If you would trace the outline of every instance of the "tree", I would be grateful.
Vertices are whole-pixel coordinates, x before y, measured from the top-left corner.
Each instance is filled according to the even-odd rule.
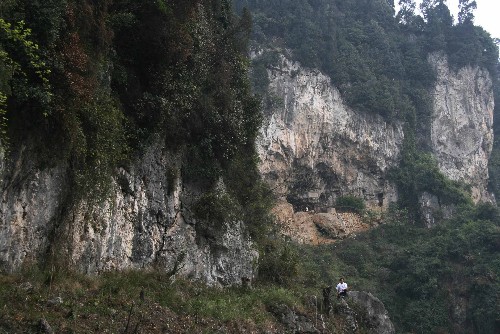
[[[453,22],[450,12],[446,4],[446,0],[423,0],[420,5],[420,9],[424,17],[428,23],[432,23],[434,21],[451,25]]]
[[[416,6],[415,0],[399,0],[399,4],[400,8],[396,17],[399,23],[401,23],[405,25],[410,25],[413,20],[415,16],[415,12]]]
[[[437,3],[440,0],[423,0],[420,5],[420,9],[425,19],[428,20],[428,17],[431,10],[436,7]]]
[[[2,18],[0,18],[0,145],[7,143],[7,119],[8,99],[12,96],[17,99],[18,105],[36,105],[36,110],[41,111],[45,117],[48,113],[48,106],[52,97],[51,86],[48,79],[50,72],[42,58],[39,49],[39,45],[32,41],[32,29],[26,28],[25,21],[20,21],[14,24],[7,22]]]
[[[474,13],[473,12],[477,7],[476,1],[474,0],[459,0],[459,7],[458,20],[460,24],[473,24],[474,17]]]
[[[453,19],[449,10],[445,3],[445,0],[423,0],[420,6],[420,8],[427,22],[432,25],[437,24],[443,26],[452,26],[453,22]]]

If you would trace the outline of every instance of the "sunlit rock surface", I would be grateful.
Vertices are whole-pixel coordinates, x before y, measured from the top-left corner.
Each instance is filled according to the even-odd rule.
[[[364,199],[370,207],[384,207],[398,198],[394,185],[387,178],[387,170],[397,164],[404,135],[401,124],[388,124],[381,117],[359,113],[345,105],[339,92],[331,83],[329,78],[317,70],[303,68],[297,63],[281,57],[279,64],[267,70],[270,80],[269,93],[277,102],[266,111],[266,115],[257,144],[258,150],[261,160],[260,170],[265,179],[270,183],[277,194],[292,203],[297,210],[314,209],[322,209],[333,206],[337,197],[347,194],[355,195]]]

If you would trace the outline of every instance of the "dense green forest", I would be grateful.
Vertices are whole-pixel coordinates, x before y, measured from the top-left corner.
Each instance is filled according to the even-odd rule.
[[[277,47],[290,50],[294,59],[300,61],[304,66],[318,68],[330,76],[333,82],[341,91],[350,105],[358,109],[382,115],[387,119],[409,119],[415,116],[415,108],[419,117],[426,115],[425,91],[434,80],[434,74],[427,61],[427,56],[430,52],[443,51],[447,53],[451,64],[456,68],[468,65],[480,65],[486,67],[494,78],[498,61],[498,49],[487,32],[473,25],[473,15],[471,9],[463,9],[459,15],[465,15],[464,11],[468,10],[470,17],[454,25],[452,16],[443,1],[426,1],[422,8],[424,19],[416,13],[414,1],[399,1],[403,8],[396,17],[393,1],[379,0],[372,1],[354,0],[341,1],[329,0],[300,1],[290,0],[277,1],[237,0],[237,8],[250,8],[254,18],[253,41],[261,48]]]
[[[1,146],[15,155],[23,144],[30,148],[31,159],[39,167],[66,165],[71,175],[73,200],[91,196],[106,198],[111,176],[117,167],[126,165],[133,161],[156,136],[163,138],[166,148],[180,156],[182,166],[169,172],[171,178],[181,172],[185,182],[196,183],[206,194],[200,201],[196,213],[205,216],[221,217],[227,207],[244,217],[255,216],[250,227],[256,227],[260,214],[265,221],[266,190],[258,181],[254,143],[261,117],[258,99],[251,94],[248,76],[247,44],[252,20],[247,12],[240,17],[235,15],[230,0],[150,1],[141,2],[122,0],[96,2],[92,1],[54,0],[47,1],[9,0],[0,2],[0,111]],[[219,196],[214,185],[221,177],[225,178],[229,196]]]
[[[500,287],[498,280],[500,269],[498,250],[500,246],[500,222],[498,209],[488,204],[484,204],[475,208],[469,205],[463,206],[457,216],[432,229],[419,228],[405,219],[407,213],[395,210],[389,213],[385,218],[387,224],[355,238],[328,246],[310,247],[300,251],[299,261],[305,264],[304,271],[310,274],[307,285],[314,281],[324,282],[325,285],[335,282],[340,272],[347,276],[353,289],[371,291],[383,301],[388,310],[398,333],[494,333],[498,330]]]

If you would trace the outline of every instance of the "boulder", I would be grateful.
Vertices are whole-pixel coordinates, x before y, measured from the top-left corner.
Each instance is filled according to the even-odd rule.
[[[367,314],[368,318],[368,326],[370,329],[370,333],[377,334],[391,334],[395,333],[395,329],[393,324],[390,319],[387,311],[383,303],[377,298],[368,292],[358,291],[350,291],[348,295],[348,300],[353,302],[357,304],[365,310]]]

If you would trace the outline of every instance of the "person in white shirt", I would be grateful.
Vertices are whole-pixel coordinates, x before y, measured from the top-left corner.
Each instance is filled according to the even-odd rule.
[[[344,282],[344,278],[342,277],[341,277],[336,287],[337,293],[337,298],[344,297],[348,296],[347,295],[348,288],[347,283]]]

